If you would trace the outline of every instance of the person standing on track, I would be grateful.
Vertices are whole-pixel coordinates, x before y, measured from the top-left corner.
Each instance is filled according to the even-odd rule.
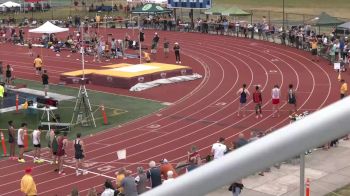
[[[289,84],[288,95],[288,96],[287,100],[289,105],[290,105],[289,110],[289,115],[291,115],[293,113],[297,112],[297,105],[295,91],[293,88],[293,84]]]
[[[341,79],[340,83],[341,81],[340,94],[340,99],[343,99],[347,94],[348,88],[347,84],[344,79]]]
[[[255,107],[256,118],[258,119],[260,115],[261,119],[262,117],[262,108],[261,110],[262,104],[262,95],[260,89],[260,87],[258,86],[255,87],[255,92],[253,94],[253,102],[256,104]]]
[[[4,88],[5,84],[1,83],[0,84],[0,108],[4,107],[3,106],[3,102],[5,94],[5,86]]]
[[[164,54],[165,58],[168,58],[169,54],[169,40],[168,42],[166,38],[164,38],[163,46]]]
[[[25,163],[24,156],[23,158],[24,150],[24,130],[27,129],[27,125],[26,123],[22,123],[21,126],[20,130],[19,128],[18,131],[17,140],[17,144],[19,148],[19,153],[18,162],[23,163]]]
[[[42,127],[40,126],[39,125],[38,129],[34,130],[32,134],[34,149],[34,163],[43,163],[43,161],[44,160],[40,159],[41,151],[41,135]]]
[[[8,122],[8,138],[9,138],[8,140],[10,148],[10,155],[9,159],[12,160],[16,160],[17,158],[15,156],[15,150],[16,142],[15,129],[13,125],[13,121],[11,120],[9,121]]]
[[[47,73],[47,70],[44,70],[42,76],[41,75],[42,79],[42,83],[44,86],[45,98],[48,98],[49,80],[49,77]]]
[[[312,38],[311,43],[310,41],[311,49],[312,59],[310,60],[315,61],[319,61],[317,51],[318,43],[316,38]]]
[[[37,195],[37,191],[35,182],[31,174],[32,172],[32,168],[29,167],[25,169],[25,175],[22,177],[20,185],[21,185],[20,191],[21,190],[25,195],[26,196],[35,196]]]
[[[58,142],[57,156],[58,158],[58,171],[59,175],[65,175],[65,172],[63,170],[64,159],[65,151],[66,148],[68,143],[67,134],[67,132],[64,132],[62,136],[59,137],[57,142]]]
[[[245,117],[246,104],[247,100],[247,96],[251,95],[250,94],[246,87],[246,84],[244,84],[243,83],[242,88],[239,89],[236,94],[240,96],[239,106],[237,116],[241,116],[240,115],[241,110],[243,114],[243,117]]]
[[[29,55],[29,56],[33,56],[33,51],[32,50],[33,46],[32,45],[32,41],[30,40],[28,40],[28,49],[29,53],[28,51]]]
[[[175,44],[173,48],[174,52],[175,52],[176,64],[181,64],[180,53],[180,47],[178,43],[179,42],[175,42]]]
[[[8,64],[5,72],[6,77],[5,80],[6,84],[11,84],[13,80],[12,81],[13,75],[13,69],[10,64]]]
[[[273,110],[272,117],[276,117],[276,114],[278,118],[279,116],[279,111],[280,95],[280,90],[278,85],[275,85],[273,89],[272,90],[272,108]]]
[[[81,167],[82,162],[85,157],[84,142],[80,139],[81,135],[81,133],[77,133],[76,137],[77,137],[74,141],[74,147],[76,163],[76,176],[78,176],[82,173],[79,172],[79,166]],[[83,175],[86,175],[88,172],[86,170],[82,169],[81,170]]]
[[[37,58],[34,59],[34,63],[33,64],[36,70],[36,75],[40,75],[42,74],[42,70],[43,62],[41,58],[40,59],[40,55],[37,55]]]

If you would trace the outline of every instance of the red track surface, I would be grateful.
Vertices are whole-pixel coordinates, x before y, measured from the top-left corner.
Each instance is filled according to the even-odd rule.
[[[247,137],[252,130],[263,131],[279,128],[289,123],[285,100],[281,103],[282,112],[280,118],[272,118],[270,93],[274,84],[280,84],[282,91],[282,97],[286,96],[287,85],[292,82],[297,88],[299,110],[315,111],[337,100],[339,95],[339,84],[337,80],[337,75],[325,61],[316,63],[309,60],[310,54],[306,52],[269,43],[229,37],[186,33],[160,32],[160,37],[166,37],[173,42],[178,41],[182,47],[183,57],[183,64],[192,66],[195,71],[204,75],[204,80],[159,87],[136,94],[121,90],[91,86],[89,88],[175,103],[171,106],[157,113],[124,125],[119,128],[114,128],[85,139],[87,150],[88,171],[94,172],[84,176],[76,177],[73,169],[65,168],[67,176],[59,176],[52,171],[52,166],[46,163],[42,165],[35,165],[31,163],[31,159],[27,158],[28,163],[22,164],[7,160],[0,161],[0,195],[21,195],[19,191],[19,181],[23,173],[23,169],[29,165],[34,167],[33,175],[40,195],[67,195],[75,185],[84,196],[89,188],[95,186],[100,190],[106,176],[113,177],[116,170],[123,166],[134,171],[136,167],[141,165],[147,168],[147,164],[151,159],[156,161],[166,157],[170,162],[175,163],[185,160],[187,151],[193,143],[200,148],[202,154],[207,154],[212,143],[222,136],[227,138],[227,142],[231,142],[239,133],[246,133]],[[264,118],[257,120],[251,111],[246,117],[237,117],[238,99],[236,93],[244,82],[252,92],[255,84],[263,85],[263,108]],[[26,50],[1,45],[0,50],[0,56],[5,62],[14,64],[16,76],[21,78],[36,79],[33,74],[32,59],[25,55]],[[51,52],[44,59],[52,78],[57,81],[59,73],[67,71],[79,69],[80,65],[75,56],[68,59],[54,56]],[[127,160],[116,161],[116,150],[127,148]],[[72,151],[70,149],[67,164],[73,167],[72,158]],[[122,35],[126,32],[115,30],[114,34]],[[247,106],[250,111],[254,106],[250,101]],[[87,67],[95,67],[100,65],[87,63]],[[146,39],[152,37],[152,32],[147,32]],[[173,55],[167,62],[174,62]],[[45,156],[48,157],[48,152],[45,148]]]

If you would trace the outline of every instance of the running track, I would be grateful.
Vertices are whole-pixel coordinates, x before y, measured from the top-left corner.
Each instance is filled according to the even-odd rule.
[[[336,74],[324,59],[319,63],[310,61],[310,53],[269,43],[232,37],[186,33],[160,32],[161,39],[166,36],[172,43],[179,42],[182,48],[183,65],[192,66],[194,70],[205,77],[201,80],[156,88],[146,92],[132,94],[126,91],[94,86],[88,86],[92,89],[174,103],[165,109],[117,128],[110,129],[93,136],[84,138],[87,151],[87,162],[86,166],[91,173],[86,176],[76,177],[73,169],[72,150],[68,150],[66,176],[59,176],[53,172],[51,164],[33,165],[29,156],[26,164],[21,164],[8,160],[0,160],[0,195],[22,195],[19,191],[19,183],[25,167],[30,166],[34,167],[33,175],[40,195],[68,195],[74,185],[79,189],[81,195],[85,195],[90,187],[95,187],[100,191],[105,178],[114,178],[114,173],[122,166],[135,172],[138,165],[147,168],[148,161],[153,160],[158,161],[162,158],[166,158],[171,162],[175,164],[186,159],[186,154],[192,144],[199,147],[203,156],[210,152],[210,146],[221,136],[226,137],[228,146],[239,133],[244,133],[248,137],[251,131],[262,131],[273,130],[289,123],[287,109],[285,101],[281,102],[281,118],[271,118],[270,91],[275,83],[281,86],[282,98],[286,97],[286,90],[289,83],[293,83],[297,89],[298,107],[301,111],[315,111],[337,100],[339,85]],[[250,92],[254,90],[254,85],[260,84],[263,89],[263,106],[264,118],[257,120],[253,112],[248,112],[246,117],[237,117],[238,99],[236,93],[244,82],[248,85]],[[16,77],[38,80],[33,73],[32,58],[25,54],[27,49],[5,45],[0,45],[0,57],[4,64],[9,63],[14,65]],[[80,65],[76,55],[66,59],[64,52],[60,58],[45,50],[43,54],[45,63],[51,75],[51,81],[58,82],[59,73],[79,69]],[[127,148],[127,159],[122,161],[116,161],[116,150]],[[117,37],[125,34],[124,30],[109,30]],[[174,62],[173,56],[166,60],[160,54],[159,61]],[[152,37],[153,32],[149,31],[146,35],[146,41]],[[86,63],[88,68],[101,66],[97,64]],[[250,101],[247,106],[249,110],[253,110],[254,105]],[[44,149],[44,156],[48,158],[48,150]]]

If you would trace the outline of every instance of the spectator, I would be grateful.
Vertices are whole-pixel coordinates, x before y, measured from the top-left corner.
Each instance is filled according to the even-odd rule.
[[[146,185],[147,177],[147,176],[144,171],[143,167],[138,167],[137,170],[138,175],[137,175],[135,179],[136,185],[137,190],[138,194],[141,194],[147,191]]]
[[[93,187],[89,189],[87,196],[97,196],[97,193],[95,188]]]
[[[79,192],[77,188],[75,187],[74,186],[71,192],[70,196],[79,196]]]
[[[234,143],[236,149],[237,149],[247,144],[249,142],[244,138],[244,134],[242,133],[240,133],[238,138]]]
[[[121,184],[123,180],[125,177],[126,169],[124,168],[120,168],[118,172],[116,172],[116,182],[117,190],[118,194],[124,194],[124,190]]]
[[[133,173],[130,171],[126,171],[125,174],[125,178],[122,180],[121,185],[123,187],[124,191],[124,196],[138,196],[138,194],[136,186],[135,179],[129,174]]]
[[[189,161],[189,164],[186,168],[186,172],[189,172],[197,168],[198,166],[196,163],[196,158],[195,157],[191,157]]]
[[[161,162],[160,171],[161,169],[161,174],[166,181],[168,177],[167,174],[168,171],[172,171],[173,173],[173,175],[172,176],[176,178],[177,176],[177,174],[175,170],[171,164],[169,163],[167,159],[163,159],[159,162]]]
[[[149,164],[150,169],[147,171],[146,176],[147,174],[147,179],[149,179],[151,183],[151,187],[154,188],[160,185],[161,185],[162,181],[161,183],[161,171],[157,166],[156,168],[156,163],[153,161],[152,160]]]
[[[21,182],[21,192],[22,192],[27,196],[35,196],[37,195],[37,191],[35,182],[31,174],[32,172],[32,168],[29,167],[25,169],[25,175],[22,177]]]
[[[341,81],[340,94],[340,98],[343,99],[347,94],[348,89],[347,84],[344,79],[341,79],[340,83]]]
[[[101,196],[114,196],[115,194],[115,192],[112,182],[108,179],[107,178],[104,184],[104,191],[102,192]]]
[[[233,196],[239,196],[244,186],[241,180],[234,182],[229,188],[230,192],[231,190],[233,194]]]
[[[214,160],[218,159],[222,157],[223,157],[227,150],[227,148],[225,144],[224,145],[225,139],[226,138],[221,137],[220,136],[219,141],[218,141],[212,145],[212,147],[211,152]]]
[[[167,184],[172,182],[174,180],[173,173],[174,175],[173,171],[169,170],[167,173],[167,179],[163,181],[163,184]]]
[[[196,146],[193,145],[191,148],[190,152],[188,152],[188,161],[189,163],[191,159],[194,158],[195,162],[196,165],[200,165],[202,162],[201,158]]]

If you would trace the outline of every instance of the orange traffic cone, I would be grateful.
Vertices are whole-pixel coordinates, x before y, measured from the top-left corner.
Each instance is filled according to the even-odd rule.
[[[28,149],[28,136],[27,129],[24,129],[24,142],[23,140],[24,144],[24,148],[26,152]]]
[[[107,125],[108,124],[108,120],[106,114],[104,105],[102,103],[101,108],[101,110],[104,122],[104,125]]]
[[[3,132],[1,130],[0,136],[1,134],[1,139],[3,151],[4,152],[3,156],[7,156],[7,151],[5,141]]]
[[[310,183],[309,178],[307,178],[306,183],[306,191],[305,189],[306,193],[305,191],[305,196],[310,196]]]

